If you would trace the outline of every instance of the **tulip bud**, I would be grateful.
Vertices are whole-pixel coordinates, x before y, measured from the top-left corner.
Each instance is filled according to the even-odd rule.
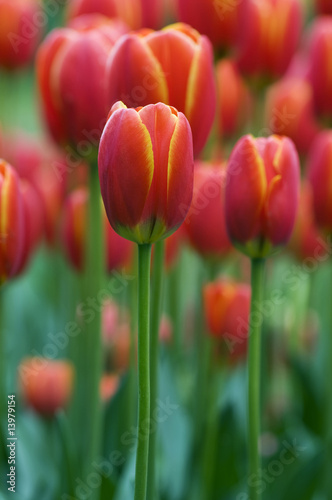
[[[317,225],[322,229],[330,233],[332,230],[332,198],[331,194],[332,176],[332,131],[324,131],[317,136],[309,152],[307,172],[308,172],[308,179],[311,184],[313,195],[313,202],[315,218]]]
[[[251,289],[249,285],[243,284],[238,284],[229,280],[223,280],[207,284],[203,289],[204,311],[207,325],[211,335],[224,341],[227,348],[223,350],[233,358],[237,359],[241,357],[246,353],[247,347],[247,341],[249,326],[249,320],[251,293]]]
[[[20,185],[19,177],[12,167],[4,160],[0,159],[0,285],[9,278],[17,274],[20,268],[22,260],[24,257],[25,231],[25,211]]]
[[[101,138],[98,159],[101,191],[108,219],[114,230],[122,236],[139,244],[152,243],[171,234],[181,225],[187,213],[192,199],[193,179],[193,160],[192,137],[189,123],[183,114],[172,107],[160,103],[136,109],[129,109],[122,103],[117,103],[113,107]]]
[[[102,401],[106,403],[107,402],[114,396],[118,389],[120,381],[119,376],[120,375],[112,374],[104,374],[101,379],[100,384],[100,393]]]
[[[40,47],[37,58],[37,75],[45,117],[51,133],[56,142],[63,146],[73,146],[80,156],[89,159],[94,158],[98,146],[101,133],[106,120],[109,108],[107,98],[106,79],[106,60],[115,40],[123,34],[125,29],[116,22],[102,18],[93,16],[88,19],[80,20],[71,28],[57,29],[51,32]]]
[[[332,111],[332,97],[331,93],[332,79],[332,75],[330,69],[332,54],[332,18],[325,16],[316,20],[313,24],[311,31],[309,45],[309,79],[313,89],[314,100],[316,109],[322,116],[331,115]]]
[[[110,55],[108,63],[109,100],[110,106],[120,99],[128,107],[144,106],[150,104],[162,102],[174,107],[185,114],[192,128],[195,156],[199,153],[205,144],[214,120],[216,102],[212,50],[209,40],[188,26],[181,24],[176,24],[167,27],[160,31],[125,35],[114,47]]]
[[[248,0],[241,11],[239,53],[238,61],[240,69],[244,72],[251,75],[266,75],[272,77],[276,77],[282,75],[286,70],[297,47],[301,32],[302,24],[302,9],[299,0]]]
[[[190,243],[203,257],[220,258],[229,252],[232,247],[226,231],[224,204],[224,193],[226,170],[223,165],[204,164],[206,163],[196,162],[194,172],[194,183],[193,200],[184,224]]]
[[[9,69],[19,68],[30,62],[42,34],[43,28],[46,25],[47,19],[38,0],[0,0],[0,17],[1,21],[0,32],[0,66]]]
[[[158,29],[162,24],[162,0],[69,0],[67,13],[69,20],[87,14],[91,14],[98,13],[110,18],[118,18],[125,22],[133,31],[144,27],[147,28]]]
[[[300,168],[298,155],[292,141],[286,137],[272,136],[268,138],[256,138],[248,135],[241,138],[235,146],[230,158],[227,169],[225,196],[226,225],[229,236],[235,246],[252,258],[265,258],[287,243],[292,233],[298,205]]]
[[[28,358],[22,361],[19,367],[19,381],[22,394],[27,404],[37,412],[45,416],[52,416],[60,409],[65,408],[72,394],[74,371],[72,364],[67,361],[52,360],[44,358],[32,357],[34,358]]]
[[[298,78],[286,78],[276,83],[270,87],[267,94],[266,109],[266,123],[271,132],[288,136],[292,140],[299,151],[305,153],[307,152],[314,138],[319,131],[319,125],[315,117],[312,88],[309,83],[302,79]]]
[[[87,207],[89,195],[86,188],[82,187],[72,192],[67,198],[64,209],[62,229],[62,239],[67,256],[69,260],[76,269],[80,271],[84,268],[84,263],[85,245],[87,222]],[[104,221],[106,237],[106,248],[107,268],[109,272],[128,263],[131,255],[132,248],[132,244],[127,240],[118,235],[109,224],[104,211]]]
[[[244,127],[249,118],[252,105],[250,93],[235,64],[231,59],[221,59],[216,66],[217,87],[218,105],[218,122],[220,133],[226,137],[231,137]]]
[[[208,36],[215,47],[229,47],[234,45],[237,39],[239,27],[239,14],[246,0],[195,0],[194,2],[190,0],[177,0],[178,6],[179,20],[192,26],[201,33]]]

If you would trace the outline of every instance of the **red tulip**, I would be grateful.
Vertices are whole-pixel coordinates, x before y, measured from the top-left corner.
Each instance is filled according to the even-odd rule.
[[[194,191],[192,203],[186,218],[184,226],[188,235],[190,243],[201,254],[206,257],[220,258],[229,252],[232,247],[227,234],[226,229],[224,205],[225,169],[222,165],[204,164],[206,163],[196,162],[194,173]]]
[[[282,75],[286,70],[297,47],[302,27],[302,10],[300,0],[248,0],[241,12],[239,54],[238,63],[243,72],[253,75],[266,75],[274,77]]]
[[[35,358],[28,358],[22,361],[19,367],[19,374],[20,388],[27,404],[40,414],[47,416],[53,416],[60,408],[65,408],[72,394],[74,371],[72,364],[67,361],[62,361],[46,359],[34,357]]]
[[[243,128],[249,117],[252,105],[250,93],[238,69],[233,61],[229,59],[221,59],[216,66],[218,109],[217,113],[219,129],[221,134],[227,137],[231,137]]]
[[[120,99],[129,107],[136,107],[161,102],[171,105],[185,114],[192,128],[195,155],[199,153],[204,146],[214,120],[216,100],[212,53],[211,45],[208,39],[184,24],[176,24],[167,27],[158,32],[146,32],[126,35],[117,43],[110,55],[108,63],[109,103],[113,104]]]
[[[247,341],[249,326],[249,320],[251,293],[251,289],[249,285],[243,284],[238,284],[229,280],[222,280],[206,285],[203,290],[204,309],[207,326],[211,335],[224,341],[226,346],[226,352],[236,359],[241,357],[246,353],[247,347]]]
[[[25,231],[25,209],[22,196],[19,177],[12,167],[5,161],[0,158],[0,284],[16,274],[19,270],[24,257]]]
[[[227,169],[225,197],[226,225],[230,239],[243,252],[253,258],[263,258],[274,252],[280,247],[286,244],[290,237],[293,229],[298,205],[299,191],[299,177],[300,171],[298,155],[292,141],[286,137],[272,136],[268,138],[256,138],[248,135],[241,138],[236,145],[231,155]]]
[[[331,0],[315,0],[315,6],[318,13],[324,15],[332,15],[332,5]]]
[[[57,29],[52,31],[40,47],[37,58],[37,74],[44,112],[52,136],[62,146],[69,145],[75,147],[80,156],[89,159],[96,153],[100,137],[109,110],[106,85],[106,60],[115,40],[121,36],[125,30],[117,21],[112,21],[102,17],[89,16],[78,20],[72,28]]]
[[[189,123],[183,114],[172,107],[160,103],[136,109],[129,109],[122,103],[116,103],[113,107],[101,138],[99,152],[99,175],[102,195],[106,211],[110,224],[118,234],[139,244],[152,243],[173,233],[183,222],[191,202],[193,185],[193,160],[192,137]]]
[[[330,70],[332,55],[332,18],[325,16],[316,20],[313,24],[310,35],[309,62],[309,79],[312,85],[315,105],[317,111],[322,115],[331,115],[332,111],[332,97],[331,93],[332,79],[332,74]]]
[[[322,132],[318,135],[311,147],[308,159],[308,179],[312,187],[314,212],[317,225],[328,232],[332,232],[332,193],[331,189],[332,183],[332,130]]]
[[[69,260],[77,270],[82,270],[84,267],[85,241],[86,237],[88,200],[89,196],[87,189],[85,187],[81,187],[72,192],[67,198],[64,209],[62,229],[62,240]],[[107,268],[109,272],[119,267],[126,265],[131,257],[132,247],[131,243],[117,234],[108,223],[105,211],[104,217],[106,240],[106,250]]]
[[[315,117],[312,88],[309,83],[302,79],[298,78],[286,78],[274,84],[268,91],[266,105],[266,123],[269,129],[272,133],[285,135],[291,138],[299,151],[305,153],[307,152],[314,138],[319,131],[319,125]]]
[[[0,0],[0,17],[1,21],[0,32],[0,66],[9,69],[17,68],[25,65],[30,62],[32,58],[45,26],[47,22],[47,18],[38,0]]]
[[[162,0],[70,0],[68,4],[68,16],[70,20],[84,14],[99,13],[110,18],[118,18],[125,22],[131,29],[136,30],[144,27],[156,29],[160,27],[162,23]]]
[[[179,16],[180,21],[187,23],[195,28],[201,33],[208,36],[212,43],[217,47],[225,47],[233,46],[237,39],[239,27],[239,14],[246,0],[235,1],[223,0],[195,0],[194,2],[190,0],[177,0]]]

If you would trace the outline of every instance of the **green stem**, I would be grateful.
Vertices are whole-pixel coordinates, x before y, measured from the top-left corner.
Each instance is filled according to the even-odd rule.
[[[260,420],[260,381],[261,349],[261,333],[262,315],[260,305],[262,303],[264,290],[264,265],[265,261],[262,259],[252,259],[251,264],[251,285],[252,289],[250,319],[249,344],[248,377],[248,411],[249,445],[249,485],[251,484],[250,478],[259,477],[261,469],[261,462],[259,450]],[[250,500],[260,500],[261,496],[258,489],[249,486],[249,495]]]
[[[99,392],[99,388],[102,371],[101,315],[101,304],[97,304],[98,307],[94,307],[94,316],[90,323],[86,324],[83,335],[85,339],[84,345],[86,364],[86,379],[80,383],[85,383],[84,406],[87,413],[85,421],[87,425],[84,430],[86,434],[88,446],[86,458],[87,474],[91,470],[93,462],[97,457],[99,453],[101,442],[101,401]],[[91,297],[97,302],[99,292],[102,288],[105,268],[105,261],[102,210],[98,170],[97,165],[92,164],[90,170],[90,190],[86,255],[86,264],[85,287],[86,298]],[[94,490],[94,495],[98,498],[98,491]]]
[[[148,467],[149,439],[149,428],[145,427],[149,423],[150,411],[150,344],[149,333],[150,313],[149,309],[150,295],[150,276],[151,244],[139,245],[138,249],[139,255],[138,288],[138,385],[139,389],[138,408],[138,438],[136,462],[135,489],[134,500],[146,500]]]
[[[154,252],[152,282],[151,315],[150,355],[150,378],[151,392],[150,421],[153,421],[155,406],[158,395],[158,370],[159,348],[159,328],[162,309],[163,286],[164,276],[164,266],[165,244],[164,239],[155,243]],[[156,487],[156,451],[157,431],[151,433],[150,437],[149,446],[148,480],[147,493],[148,500],[157,500],[158,494],[158,490]]]

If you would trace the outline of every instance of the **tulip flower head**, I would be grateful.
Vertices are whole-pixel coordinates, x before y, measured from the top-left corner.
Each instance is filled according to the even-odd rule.
[[[152,243],[173,233],[184,220],[192,200],[193,184],[193,149],[191,129],[186,117],[174,108],[161,103],[134,109],[127,108],[123,103],[119,102],[113,106],[101,138],[98,158],[101,192],[109,222],[115,231],[122,236],[139,244]]]
[[[249,134],[239,140],[232,153],[228,164],[227,171],[225,195],[226,226],[230,238],[234,245],[251,258],[262,258],[266,257],[285,245],[291,236],[296,216],[299,196],[300,172],[299,159],[294,145],[291,140],[285,137],[273,136],[266,138],[255,138]]]

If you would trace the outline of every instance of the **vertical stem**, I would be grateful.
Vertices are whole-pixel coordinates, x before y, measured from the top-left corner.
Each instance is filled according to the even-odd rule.
[[[146,500],[148,467],[149,439],[149,430],[145,425],[149,423],[150,411],[150,343],[149,334],[150,312],[149,304],[150,298],[150,273],[151,245],[147,244],[138,246],[139,258],[138,283],[138,385],[139,389],[138,408],[138,438],[136,462],[135,489],[135,500]]]
[[[158,396],[158,371],[159,349],[159,329],[162,306],[163,287],[164,275],[164,268],[165,242],[162,240],[156,243],[154,249],[153,269],[152,280],[151,315],[150,355],[150,376],[151,394],[150,417],[151,422],[154,417],[155,404]],[[149,449],[148,479],[147,496],[147,500],[157,500],[158,490],[156,487],[156,452],[157,430],[150,434]]]
[[[86,324],[83,334],[85,338],[84,346],[85,350],[86,367],[86,379],[80,383],[85,382],[85,410],[87,414],[85,422],[87,426],[84,430],[87,434],[88,448],[86,458],[87,473],[92,468],[92,464],[98,455],[101,442],[101,401],[99,391],[99,387],[102,371],[101,317],[101,303],[94,309],[94,316],[91,322]],[[91,297],[97,302],[99,292],[102,288],[105,265],[102,210],[99,180],[97,164],[91,164],[89,179],[90,181],[90,190],[87,239],[85,288],[86,298]],[[98,496],[98,492],[94,490],[96,498]]]
[[[262,322],[260,305],[263,299],[264,285],[264,259],[252,259],[251,264],[251,284],[252,290],[250,320],[249,343],[248,378],[248,411],[249,445],[249,484],[251,478],[260,476],[261,462],[259,450],[260,418],[260,383],[261,349],[261,328]],[[255,487],[249,487],[249,496],[250,500],[260,500],[261,496]]]

